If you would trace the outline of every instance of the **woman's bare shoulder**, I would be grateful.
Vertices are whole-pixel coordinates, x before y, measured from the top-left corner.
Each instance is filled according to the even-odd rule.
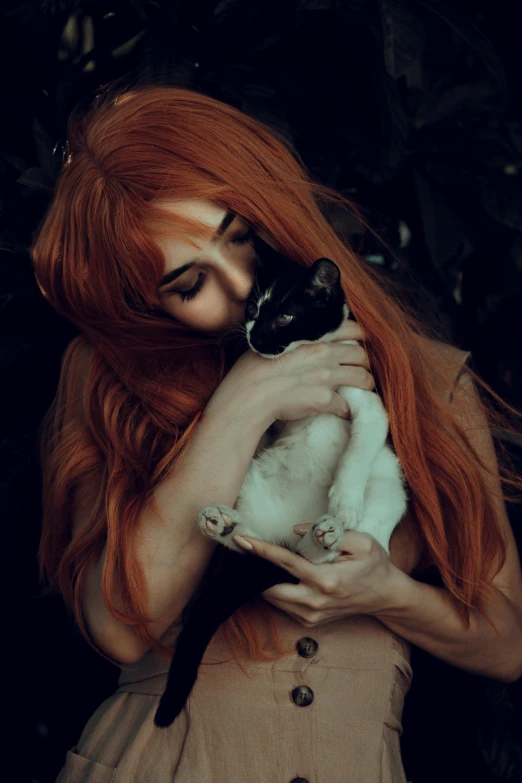
[[[427,359],[426,366],[433,387],[446,402],[451,402],[454,388],[466,365],[471,355],[470,351],[461,349],[442,341],[417,335],[417,337]]]

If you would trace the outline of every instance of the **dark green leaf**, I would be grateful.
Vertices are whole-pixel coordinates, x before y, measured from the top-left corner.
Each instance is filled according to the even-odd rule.
[[[507,84],[502,61],[493,44],[474,22],[462,11],[455,4],[449,5],[439,0],[415,0],[419,5],[424,7],[443,20],[453,31],[455,35],[461,39],[468,45],[470,52],[481,60],[493,80],[501,90],[504,99],[507,100]]]
[[[384,58],[385,66],[389,74],[393,79],[397,79],[406,74],[414,61],[421,55],[424,46],[426,35],[422,20],[413,13],[412,8],[397,0],[381,0],[380,5],[383,35]]]
[[[492,110],[487,102],[498,94],[495,85],[488,81],[480,81],[466,84],[451,85],[440,91],[436,89],[424,93],[412,121],[413,125],[418,129],[447,119],[459,114],[472,111],[483,113]]]
[[[34,190],[44,191],[50,193],[53,191],[53,183],[46,171],[40,168],[36,168],[32,167],[25,172],[17,179],[18,183],[26,186]]]

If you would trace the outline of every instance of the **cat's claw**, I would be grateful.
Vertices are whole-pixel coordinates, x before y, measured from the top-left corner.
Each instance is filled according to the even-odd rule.
[[[230,535],[233,531],[237,524],[235,518],[235,511],[231,508],[225,505],[205,507],[199,515],[198,520],[200,531],[207,537],[214,539]]]

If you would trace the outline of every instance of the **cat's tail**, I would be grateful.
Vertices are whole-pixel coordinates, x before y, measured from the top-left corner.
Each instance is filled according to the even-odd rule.
[[[161,697],[154,719],[155,726],[168,728],[181,712],[191,692],[197,678],[199,666],[209,643],[220,624],[230,617],[239,607],[273,585],[283,582],[299,582],[289,572],[255,555],[235,553],[231,550],[226,551],[226,566],[219,575],[198,592],[189,607],[184,625],[177,639],[175,650],[169,669],[165,691]]]

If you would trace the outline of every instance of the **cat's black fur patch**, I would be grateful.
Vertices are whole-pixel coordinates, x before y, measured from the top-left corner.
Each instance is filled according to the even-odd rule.
[[[248,337],[253,348],[262,354],[275,356],[281,353],[290,343],[303,340],[316,341],[341,325],[344,315],[345,296],[341,286],[339,268],[328,258],[317,259],[311,267],[304,267],[289,260],[258,237],[255,244],[258,261],[256,272],[257,281],[247,302],[245,320],[249,320],[249,312],[256,312],[255,323]],[[257,303],[259,291],[263,292],[273,287],[270,299],[262,303],[258,311]],[[290,315],[294,318],[286,325],[277,325],[276,320],[278,315]]]

